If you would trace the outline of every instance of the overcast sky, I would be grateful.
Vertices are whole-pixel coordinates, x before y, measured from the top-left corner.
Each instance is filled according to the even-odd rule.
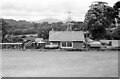
[[[46,18],[54,18],[62,20],[66,19],[68,15],[67,12],[70,11],[72,12],[71,16],[73,20],[76,20],[83,21],[84,19],[85,14],[89,8],[89,7],[93,1],[97,1],[99,0],[0,0],[0,18],[12,19],[19,20],[27,20],[31,21],[36,20],[40,20]],[[114,3],[118,1],[119,0],[100,0],[100,1],[104,1],[108,3],[111,6],[113,6]]]

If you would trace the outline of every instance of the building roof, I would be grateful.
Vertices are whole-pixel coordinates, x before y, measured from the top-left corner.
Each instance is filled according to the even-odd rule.
[[[92,45],[101,45],[101,42],[97,41],[93,41],[88,44]]]
[[[43,42],[43,38],[35,38],[35,42],[40,43],[46,43],[44,42]]]
[[[35,37],[28,37],[24,38],[21,38],[25,41],[30,40],[30,41],[34,41],[35,39]]]
[[[84,41],[84,35],[82,31],[50,31],[49,36],[49,41]]]
[[[8,44],[15,45],[19,44],[18,45],[23,43],[0,43],[1,45],[6,44],[7,45]]]

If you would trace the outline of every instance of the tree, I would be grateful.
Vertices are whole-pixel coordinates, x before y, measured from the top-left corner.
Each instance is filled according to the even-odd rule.
[[[112,38],[118,40],[120,39],[120,27],[118,27],[114,29],[112,33]]]
[[[85,17],[84,23],[86,26],[85,27],[86,31],[87,29],[91,35],[92,35],[93,39],[100,39],[105,38],[106,32],[106,28],[108,28],[110,26],[114,19],[114,9],[112,7],[108,6],[109,5],[105,2],[98,1],[94,2],[93,2],[90,7],[90,8],[86,14]]]
[[[38,23],[33,23],[34,30],[35,28],[37,31],[38,27]]]
[[[119,1],[115,3],[113,7],[115,11],[115,15],[117,19],[118,18],[120,5],[120,1]]]
[[[5,19],[1,19],[2,27],[2,37],[3,41],[4,39],[7,34],[7,23],[3,20]]]
[[[47,29],[43,28],[38,28],[38,31],[37,36],[44,39],[48,39],[49,35],[49,31]]]
[[[93,24],[92,25],[90,30],[89,30],[92,36],[92,39],[103,39],[104,38],[106,34],[106,30],[103,26],[102,23],[101,23],[98,21],[97,21]],[[97,24],[97,28],[96,26]]]
[[[72,23],[72,30],[75,31],[81,31],[82,30],[83,32],[84,28],[83,30],[84,23],[80,21],[76,22],[74,21],[70,22]]]
[[[17,30],[13,31],[13,35],[22,35],[22,30],[20,29],[15,29]]]
[[[115,39],[119,40],[120,39],[120,16],[119,12],[120,6],[120,1],[119,1],[115,3],[113,7],[115,11],[115,17],[117,20],[118,25],[119,24],[119,26],[118,26],[112,31],[112,35],[113,39]]]
[[[22,32],[23,36],[25,34],[36,34],[36,29],[33,27],[31,27],[27,29],[23,29]]]

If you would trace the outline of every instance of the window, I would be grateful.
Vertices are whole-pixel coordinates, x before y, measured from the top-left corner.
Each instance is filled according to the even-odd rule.
[[[72,42],[67,42],[67,47],[72,47]]]
[[[62,47],[66,47],[66,42],[62,42]]]
[[[62,48],[72,48],[73,47],[73,43],[71,42],[62,42],[61,45]]]

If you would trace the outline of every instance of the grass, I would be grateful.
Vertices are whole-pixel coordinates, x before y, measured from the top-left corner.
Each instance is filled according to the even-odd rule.
[[[77,52],[71,51],[42,51],[28,50],[24,51],[16,50],[5,50],[7,51],[2,51],[2,66],[3,64],[2,71],[3,73],[1,74],[5,77],[42,77],[117,77],[118,75],[118,52],[116,51],[103,51],[105,52],[97,51],[86,51],[88,52],[82,51],[75,51]]]

